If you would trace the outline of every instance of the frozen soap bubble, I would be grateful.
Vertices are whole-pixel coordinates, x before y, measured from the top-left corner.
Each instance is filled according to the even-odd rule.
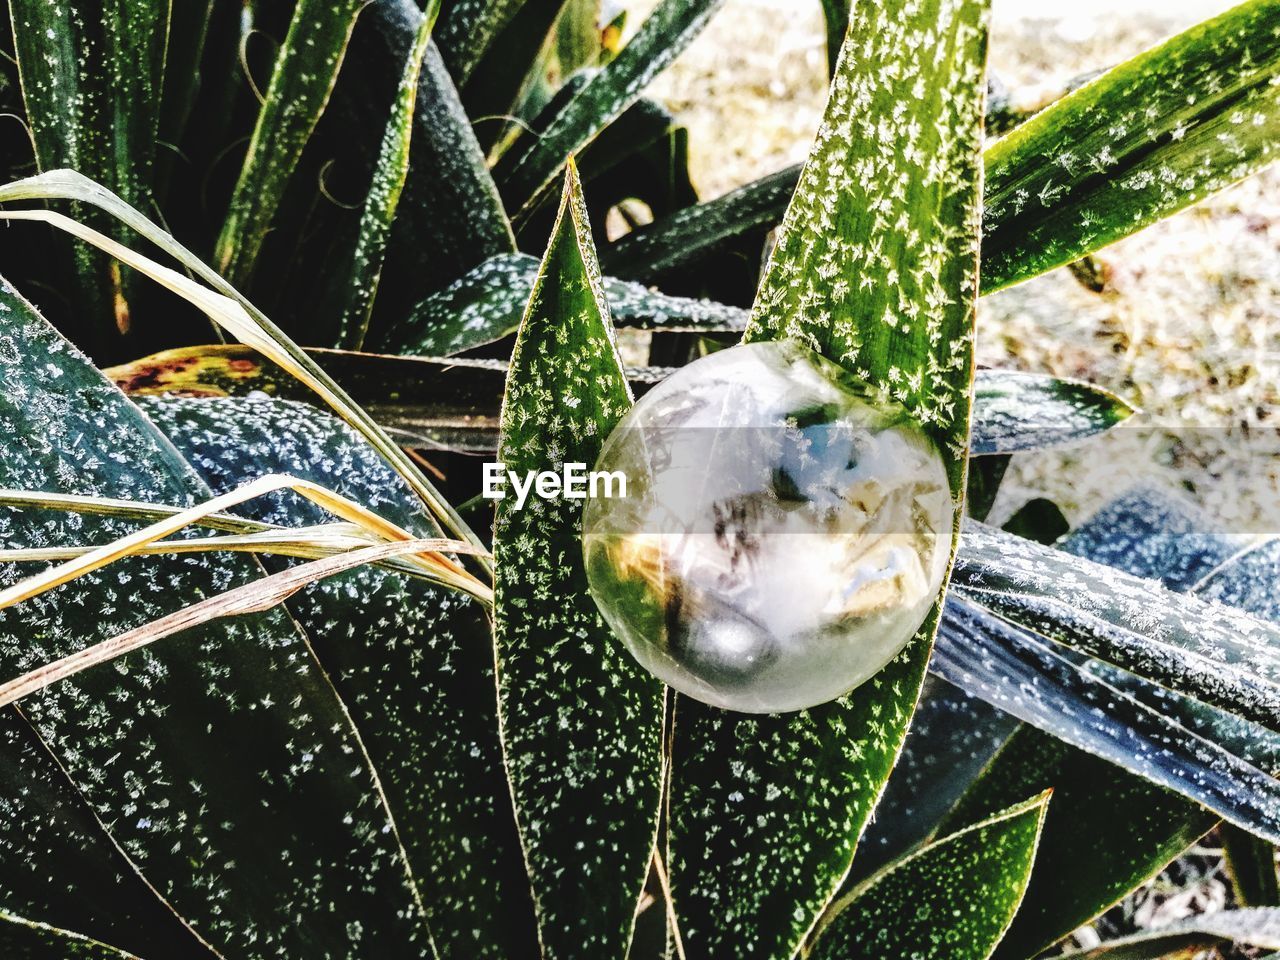
[[[626,475],[626,497],[588,499],[584,520],[584,552],[591,592],[609,625],[643,667],[680,692],[715,706],[751,713],[789,712],[833,700],[873,676],[907,644],[926,617],[945,576],[954,514],[945,469],[934,444],[902,407],[873,398],[870,388],[820,356],[791,342],[743,345],[716,353],[685,367],[644,396],[607,439],[596,469]]]

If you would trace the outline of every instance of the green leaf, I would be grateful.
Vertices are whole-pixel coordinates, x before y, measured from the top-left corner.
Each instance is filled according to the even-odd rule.
[[[817,140],[762,284],[746,339],[795,336],[906,403],[939,442],[957,502],[963,494],[969,423],[977,246],[982,78],[985,61],[986,11],[983,2],[932,0],[904,9],[883,2],[858,4]],[[939,602],[911,644],[877,676],[842,700],[786,717],[744,717],[681,699],[678,705],[672,781],[672,882],[687,955],[698,958],[740,953],[773,957],[792,957],[848,871],[855,847],[896,760],[920,691],[940,608]],[[924,44],[935,53],[923,60],[914,52]],[[870,283],[846,283],[856,273]]]
[[[1158,960],[1176,953],[1232,944],[1272,949],[1280,947],[1280,910],[1261,908],[1247,908],[1221,911],[1190,917],[1185,920],[1125,938],[1104,943],[1095,948],[1061,954],[1062,960]]]
[[[16,913],[29,920],[77,931],[144,956],[194,957],[206,955],[204,949],[179,919],[146,884],[110,838],[83,797],[15,706],[0,711],[0,807],[5,811],[0,826],[0,912]],[[13,931],[13,939],[25,939],[25,932]]]
[[[468,77],[458,80],[467,114],[475,119],[481,144],[487,149],[503,143],[513,130],[508,120],[519,108],[524,91],[543,80],[537,75],[548,37],[567,0],[524,0],[507,25],[494,39],[484,57]]]
[[[430,1],[410,51],[383,138],[369,191],[364,206],[345,290],[345,302],[340,306],[338,345],[350,349],[361,349],[367,332],[370,316],[385,256],[387,244],[409,168],[410,148],[420,72],[440,5],[439,0]]]
[[[499,501],[494,535],[495,577],[494,631],[503,740],[526,858],[533,884],[544,957],[625,957],[655,842],[662,780],[663,687],[617,645],[588,591],[580,539],[582,501],[560,498],[516,507],[512,497]],[[500,459],[511,472],[559,470],[565,462],[594,463],[609,432],[632,402],[616,351],[576,174],[571,166],[556,227],[517,339],[502,409]]]
[[[15,44],[27,117],[34,137],[40,169],[73,168],[107,186],[136,207],[149,203],[156,148],[170,11],[168,0],[97,0],[87,3],[50,4],[41,0],[14,0],[11,6]],[[89,307],[87,343],[102,344],[109,323],[124,334],[129,324],[128,305],[109,258],[77,244],[76,265],[81,302]]]
[[[952,588],[1001,617],[1083,653],[1279,732],[1280,728],[1280,627],[1228,607],[1170,591],[1159,584],[973,523],[966,531],[964,552],[953,571]]]
[[[8,960],[139,960],[135,956],[79,934],[22,918],[0,910],[0,949]]]
[[[1029,879],[1049,799],[1047,793],[931,845],[885,871],[833,907],[810,954],[813,960],[841,960],[852,957],[909,957],[913,960],[988,960],[1017,912]]]
[[[214,253],[218,270],[235,286],[246,286],[271,223],[304,148],[328,102],[356,20],[368,0],[299,0],[272,72],[271,78]]]
[[[1254,907],[1269,907],[1280,906],[1280,879],[1277,875],[1276,854],[1275,845],[1255,836],[1232,824],[1224,823],[1218,828],[1226,861],[1238,902],[1243,906]]]
[[[1070,262],[1189,205],[1263,168],[1275,157],[1280,108],[1280,5],[1276,0],[1250,0],[1118,66],[1060,100],[996,143],[988,152],[982,289],[992,291]]]
[[[1274,158],[1279,102],[1274,81],[1280,73],[1280,10],[1274,0],[1252,0],[1108,71],[1046,109],[987,150],[981,289],[986,294],[1069,262],[1131,234],[1265,167]],[[624,278],[646,280],[674,266],[694,262],[732,240],[779,222],[801,170],[791,166],[711,202],[684,210],[628,234],[601,255],[605,270]]]
[[[357,734],[304,637],[284,614],[274,611],[205,625],[100,669],[89,670],[23,701],[22,711],[122,851],[194,930],[221,954],[247,958],[393,952],[430,949],[416,889]],[[208,497],[208,490],[153,426],[7,285],[0,288],[0,432],[6,438],[0,485],[186,505]],[[0,615],[0,672],[6,680],[188,604],[258,578],[262,570],[245,556],[211,559],[133,558],[19,605]],[[108,518],[26,510],[4,515],[3,545],[102,543],[136,528],[136,524]],[[6,584],[21,576],[11,565],[2,572]]]
[[[530,957],[536,948],[529,883],[522,860],[498,736],[490,630],[485,612],[467,599],[408,578],[363,567],[317,585],[287,601],[290,613],[311,638],[316,654],[354,718],[396,820],[408,860],[419,883],[440,957]],[[140,405],[218,494],[270,473],[310,480],[365,505],[419,537],[438,537],[439,529],[401,480],[355,432],[327,414],[300,403],[260,399],[139,398]],[[292,528],[331,519],[315,505],[288,493],[242,506],[239,515]],[[284,569],[286,561],[264,557],[268,570]]]
[[[974,394],[974,428],[971,444],[972,455],[1006,454],[1073,443],[1105,431],[1124,421],[1136,411],[1118,397],[1091,384],[1060,378],[1006,371],[984,371],[977,377]]]
[[[410,165],[389,242],[368,343],[380,348],[388,328],[421,299],[442,289],[490,257],[516,250],[514,238],[497,190],[456,89],[437,48],[431,44],[421,69],[410,149]],[[349,58],[362,69],[342,71],[334,97],[372,152],[384,132],[384,118],[369,110],[368,104],[390,102],[401,78],[423,16],[414,0],[380,0],[367,6],[352,35]]]
[[[521,253],[489,259],[447,289],[420,302],[389,339],[390,352],[426,356],[446,356],[489,343],[515,332],[538,270],[537,260]],[[743,310],[708,301],[667,296],[642,286],[604,277],[605,294],[617,325],[672,332],[691,331],[741,330],[747,317]]]
[[[1041,844],[1040,869],[1036,870],[1022,910],[999,955],[1008,960],[1023,960],[1038,953],[1097,915],[1154,874],[1218,821],[1201,807],[1034,730],[1018,732],[957,809],[958,821],[999,809],[1027,791],[1055,788],[1055,799]],[[1198,532],[1204,527],[1195,509],[1160,492],[1140,489],[1119,499],[1072,534],[1063,544],[1064,548],[1142,577],[1160,577],[1174,589],[1187,590],[1238,551],[1231,537]],[[1163,694],[1146,700],[1166,722],[1175,720],[1207,736],[1222,738],[1244,759],[1274,772],[1280,753],[1269,745],[1269,734],[1248,724],[1197,723],[1202,712],[1189,713],[1176,699]],[[1232,597],[1244,609],[1266,616],[1274,575],[1245,570],[1236,575],[1238,582],[1255,584],[1252,597]],[[1175,753],[1168,768],[1185,776],[1188,786],[1211,785],[1224,778],[1221,766],[1189,775],[1188,765]],[[1134,751],[1131,738],[1111,736],[1125,754],[1141,762],[1146,751]],[[1240,777],[1228,775],[1227,788],[1239,790]],[[1148,755],[1156,769],[1162,765],[1158,752]],[[1106,716],[1118,713],[1108,704]]]
[[[725,0],[663,0],[626,47],[567,104],[552,124],[538,138],[524,137],[500,160],[494,172],[509,210],[518,211],[532,201],[553,182],[559,168],[637,98],[645,86],[694,39]]]
[[[442,56],[455,82],[460,85],[465,82],[493,40],[521,9],[528,4],[525,0],[452,0],[447,4],[441,23],[437,42]]]

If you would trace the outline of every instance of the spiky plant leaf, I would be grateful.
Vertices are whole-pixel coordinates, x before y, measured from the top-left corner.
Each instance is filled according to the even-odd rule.
[[[1073,751],[1059,743],[1061,722],[1042,725],[1049,736],[1021,730],[960,806],[970,816],[999,808],[1020,790],[1054,788],[1058,791],[1041,846],[1042,869],[1036,872],[1019,918],[1007,938],[1000,956],[1018,960],[1042,950],[1097,915],[1156,872],[1217,822],[1214,814],[1145,781],[1155,780],[1222,814],[1242,810],[1242,799],[1255,808],[1245,821],[1253,831],[1266,833],[1280,806],[1266,798],[1273,782],[1265,774],[1280,768],[1280,741],[1267,731],[1185,702],[1158,688],[1150,688],[1142,702],[1166,724],[1173,722],[1217,742],[1259,771],[1245,776],[1198,750],[1173,749],[1167,735],[1135,751],[1131,734],[1107,733],[1090,741],[1068,736],[1067,741],[1098,756]],[[1238,551],[1233,537],[1207,533],[1195,509],[1156,490],[1139,490],[1116,501],[1067,538],[1065,548],[1140,576],[1159,577],[1173,589],[1188,590]],[[1242,609],[1273,617],[1269,585],[1275,574],[1225,567],[1226,582],[1249,586],[1248,594],[1231,597]],[[975,656],[960,650],[955,667],[967,671]],[[1023,677],[1021,689],[1047,689],[1048,684]],[[1097,756],[1119,763],[1134,762],[1129,776]],[[1113,704],[1106,700],[1105,715],[1121,720]],[[1164,778],[1152,778],[1152,772],[1166,770]],[[1130,684],[1129,693],[1144,693]]]
[[[810,344],[905,403],[939,442],[957,501],[963,494],[972,371],[972,331],[977,263],[977,208],[986,11],[982,2],[931,0],[903,10],[885,2],[858,5],[818,138],[787,217],[754,310],[746,338],[793,337]],[[916,637],[880,674],[840,701],[794,715],[745,718],[681,699],[678,706],[672,787],[672,880],[688,957],[717,957],[735,951],[775,957],[792,956],[848,870],[855,846],[895,762],[920,690],[941,601]],[[937,53],[923,61],[915,52],[923,45]]]
[[[1110,71],[1055,103],[996,143],[988,153],[988,179],[983,247],[983,285],[986,290],[998,289],[1075,260],[1199,200],[1263,168],[1276,157],[1276,127],[1280,122],[1280,4],[1273,0],[1249,0],[1220,16],[1198,25]]]
[[[134,205],[142,206],[149,202],[156,148],[170,12],[170,0],[95,0],[89,3],[48,3],[41,0],[14,0],[11,6],[14,42],[27,112],[41,170],[71,167],[112,189]],[[127,332],[130,317],[119,273],[106,256],[77,245],[76,256],[79,292],[89,310],[87,342],[101,344],[109,324]]]
[[[363,346],[390,235],[409,168],[411,142],[421,68],[440,6],[440,0],[431,0],[423,16],[408,57],[380,148],[371,185],[364,204],[356,244],[352,252],[349,275],[346,282],[345,299],[339,310],[338,346],[358,350]]]
[[[124,852],[197,932],[221,952],[252,958],[291,953],[399,950],[408,942],[429,949],[415,885],[402,858],[398,838],[355,730],[303,636],[286,617],[272,612],[204,627],[179,640],[125,659],[115,669],[91,670],[24,701],[22,710]],[[0,374],[7,386],[0,400],[0,421],[6,441],[0,486],[97,494],[186,505],[208,496],[206,488],[149,422],[36,314],[32,307],[6,286],[0,292]],[[6,679],[160,616],[189,602],[261,576],[248,557],[226,557],[216,563],[166,558],[134,558],[4,612],[0,620],[0,658]],[[61,514],[26,512],[6,517],[5,545],[109,540],[133,528],[103,516],[70,522]],[[10,566],[4,576],[11,583],[21,574]]]
[[[356,19],[368,0],[299,0],[273,69],[270,81],[217,244],[214,258],[219,270],[235,286],[246,286],[262,244],[290,178],[333,89]]]
[[[1073,443],[1106,431],[1129,418],[1135,410],[1118,397],[1091,384],[1060,378],[1006,371],[980,371],[974,381],[974,422],[971,440],[971,455],[1006,454]]]
[[[538,271],[538,260],[520,253],[489,259],[443,291],[420,302],[386,343],[390,352],[426,356],[445,356],[477,347],[515,332]],[[740,330],[745,326],[746,312],[710,301],[668,296],[639,285],[605,277],[602,283],[616,325],[668,331],[695,331]]]
[[[533,890],[544,957],[625,957],[654,846],[662,778],[663,687],[617,645],[588,591],[580,538],[582,500],[529,500],[521,510],[510,497],[499,501],[494,535],[495,579],[494,627],[503,743]],[[516,341],[502,411],[499,459],[515,472],[558,470],[567,462],[595,463],[605,438],[632,401],[615,348],[576,173],[570,166],[557,224]]]
[[[1114,68],[1048,108],[987,150],[981,286],[984,294],[1067,263],[1145,227],[1266,166],[1274,157],[1278,103],[1276,79],[1280,74],[1279,10],[1274,0],[1252,0]],[[802,168],[794,165],[717,199],[678,212],[630,233],[601,254],[605,270],[628,279],[648,279],[675,266],[690,264],[734,239],[774,226],[781,219]]]
[[[410,163],[379,286],[377,309],[371,323],[369,344],[381,348],[385,334],[409,308],[426,296],[440,290],[488,258],[516,250],[512,230],[468,116],[437,47],[430,44],[421,70],[410,148]],[[373,150],[384,132],[385,118],[369,110],[368,104],[391,101],[422,19],[416,0],[378,0],[362,13],[351,38],[349,57],[362,68],[341,73],[333,102],[362,134],[354,139]]]
[[[516,835],[497,730],[492,654],[486,612],[465,598],[400,576],[365,568],[325,582],[287,602],[290,612],[312,639],[316,653],[360,729],[400,829],[407,856],[419,880],[440,957],[529,956],[535,945],[529,887]],[[141,405],[216,493],[228,492],[261,475],[284,474],[313,481],[365,505],[419,537],[438,536],[438,527],[399,478],[349,427],[308,405],[273,400],[142,398]],[[241,515],[291,528],[325,520],[323,510],[287,492],[240,507]],[[282,569],[287,562],[266,557],[267,569]]]
[[[931,845],[880,874],[833,907],[810,954],[813,960],[843,960],[850,957],[909,957],[913,960],[988,960],[1017,911],[1030,876],[1050,795],[1044,794]]]
[[[559,168],[637,98],[645,86],[695,38],[724,0],[663,0],[624,49],[573,97],[550,125],[537,137],[524,137],[499,161],[494,173],[509,210],[518,211],[525,207],[553,182]]]
[[[139,960],[134,955],[76,933],[25,919],[0,910],[0,947],[5,957],[14,960]]]
[[[964,552],[955,569],[951,585],[963,595],[1005,619],[1093,657],[1280,732],[1280,627],[1232,607],[1173,592],[1156,583],[1010,535],[974,524],[966,529]]]

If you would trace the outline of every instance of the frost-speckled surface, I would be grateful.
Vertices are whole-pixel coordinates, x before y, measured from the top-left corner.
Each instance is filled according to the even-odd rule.
[[[1171,591],[1161,585],[1082,558],[1069,558],[1051,548],[977,524],[968,524],[953,577],[953,588],[1008,620],[1079,651],[1278,731],[1280,724],[1280,627],[1252,616],[1238,608]]]
[[[503,337],[516,330],[538,273],[538,260],[523,253],[492,257],[442,291],[420,302],[393,337],[396,352],[421,356],[447,356]],[[687,331],[742,330],[746,324],[746,311],[709,301],[664,295],[638,284],[605,277],[602,281],[611,314],[617,325],[674,332]]]
[[[86,803],[15,706],[0,710],[0,852],[0,911],[80,933],[144,956],[208,960],[212,956],[142,880],[112,842]]]
[[[495,627],[502,727],[508,768],[535,898],[545,958],[624,958],[656,836],[662,767],[663,687],[636,664],[613,637],[589,595],[580,539],[582,500],[531,498],[520,511],[512,498],[499,501],[494,546],[496,570]],[[570,172],[561,213],[514,350],[502,416],[500,458],[510,471],[557,470],[565,462],[595,463],[606,435],[632,402],[614,344],[576,173]]]
[[[963,486],[971,391],[973,304],[976,293],[980,125],[987,8],[978,0],[923,0],[900,8],[884,2],[858,4],[818,139],[787,215],[748,328],[747,340],[788,337],[802,340],[904,404],[935,438],[946,459],[953,496],[958,499]],[[849,869],[855,846],[891,771],[917,700],[937,619],[937,607],[902,654],[866,684],[837,702],[794,715],[750,719],[679,701],[672,787],[672,882],[690,960],[734,954],[784,959],[792,956]]]
[[[1077,259],[1261,169],[1276,157],[1280,104],[1280,1],[1251,0],[1121,65],[1053,105],[994,145],[987,154],[989,181],[984,212],[983,289],[997,289]]]
[[[1018,908],[1031,873],[1039,837],[1049,799],[1046,794],[928,846],[876,878],[854,896],[822,932],[811,955],[814,960],[900,960],[988,960]]]
[[[69,679],[22,701],[22,709],[127,855],[205,939],[236,959],[373,955],[400,958],[429,956],[429,940],[390,823],[348,718],[304,639],[285,614],[275,611],[203,626]],[[208,496],[208,490],[146,419],[6,285],[0,288],[0,430],[9,439],[0,469],[0,485],[186,505]],[[260,577],[261,569],[247,557],[128,560],[17,606],[0,615],[0,673],[8,678],[189,604]],[[108,518],[9,511],[0,517],[0,540],[6,547],[108,541],[132,526]],[[21,573],[11,565],[1,572],[4,584],[16,582]]]
[[[421,889],[440,957],[518,960],[536,954],[531,903],[498,739],[491,636],[485,612],[466,597],[419,581],[365,567],[316,584],[291,598],[286,605],[308,636],[363,736]],[[259,476],[279,472],[310,480],[359,502],[422,538],[440,536],[438,528],[400,478],[349,426],[307,404],[261,398],[192,399],[159,397],[139,399],[140,404],[218,494],[239,487]],[[239,515],[293,527],[333,519],[316,505],[286,491],[239,507]],[[269,569],[281,569],[287,561],[265,558]]]

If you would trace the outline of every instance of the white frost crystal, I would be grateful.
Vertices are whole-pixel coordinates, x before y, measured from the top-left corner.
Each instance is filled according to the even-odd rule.
[[[871,677],[904,647],[919,628],[943,583],[954,515],[944,465],[932,441],[902,407],[873,398],[872,390],[827,360],[792,342],[743,345],[701,359],[678,372],[641,399],[607,440],[596,469],[626,474],[626,498],[588,500],[584,523],[584,550],[591,591],[610,626],[644,667],[681,693],[720,707],[751,713],[789,712],[833,700]]]

